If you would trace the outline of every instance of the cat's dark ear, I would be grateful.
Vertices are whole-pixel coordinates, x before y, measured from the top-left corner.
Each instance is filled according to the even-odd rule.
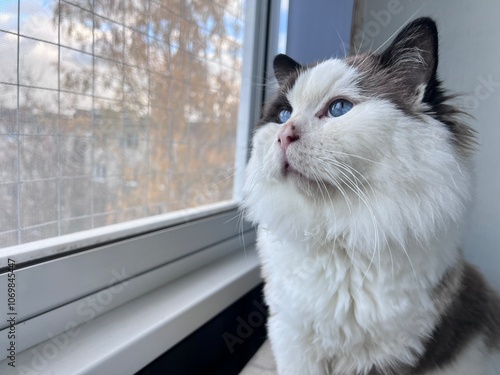
[[[288,56],[284,54],[278,54],[274,59],[273,64],[274,74],[280,86],[284,84],[292,74],[296,74],[302,66],[297,62]]]
[[[404,28],[381,56],[381,62],[383,66],[399,71],[404,74],[406,83],[414,87],[417,87],[422,84],[428,84],[436,78],[436,74],[438,62],[438,31],[435,23],[431,18],[423,17],[413,21]]]

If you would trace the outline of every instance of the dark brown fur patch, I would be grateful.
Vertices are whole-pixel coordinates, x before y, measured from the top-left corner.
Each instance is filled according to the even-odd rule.
[[[285,109],[292,110],[291,106],[286,96],[288,92],[294,85],[296,80],[301,73],[308,69],[307,67],[302,67],[289,74],[288,77],[282,83],[279,87],[277,92],[272,99],[268,101],[264,107],[262,116],[258,124],[260,126],[270,122],[278,122],[278,116],[281,109]]]
[[[477,269],[468,263],[464,263],[461,278],[460,287],[456,293],[456,297],[442,316],[441,321],[436,327],[431,337],[427,340],[425,353],[421,358],[413,373],[417,374],[450,364],[471,341],[481,333],[485,336],[487,345],[491,348],[500,348],[500,298],[490,287]],[[449,282],[447,278],[454,277],[452,272],[445,276],[441,284]],[[449,293],[454,293],[451,289]]]
[[[368,375],[419,375],[440,368],[445,368],[453,362],[470,343],[480,334],[485,335],[486,345],[492,349],[500,349],[500,297],[492,290],[479,271],[473,266],[465,262],[458,266],[448,271],[434,290],[433,296],[438,312],[441,312],[441,317],[430,338],[426,340],[424,353],[414,366],[398,366],[383,369],[373,368]]]
[[[304,65],[299,64],[292,59],[284,55],[279,55],[275,57],[274,64],[275,76],[279,84],[278,90],[272,98],[265,103],[262,115],[257,127],[258,127],[270,122],[278,122],[279,118],[278,117],[281,109],[293,110],[287,98],[288,93],[294,85],[298,77],[305,72],[319,63],[315,63]]]
[[[474,149],[476,144],[475,137],[475,131],[463,122],[462,118],[467,114],[449,103],[457,96],[446,94],[439,79],[433,78],[429,84],[423,101],[429,108],[422,113],[415,112],[417,97],[413,87],[408,86],[404,77],[405,72],[390,70],[383,66],[379,55],[367,54],[345,58],[346,63],[354,67],[360,75],[358,82],[359,87],[365,96],[379,98],[390,101],[399,109],[411,116],[429,115],[444,124],[451,133],[453,143],[460,155],[469,155]]]
[[[466,113],[449,103],[457,96],[446,94],[437,75],[438,59],[438,33],[436,25],[432,19],[424,17],[416,20],[407,25],[398,35],[387,49],[380,54],[369,53],[347,58],[346,63],[354,67],[361,74],[358,84],[363,93],[369,97],[378,97],[390,101],[407,114],[411,116],[429,115],[444,124],[449,130],[452,136],[452,141],[460,156],[469,156],[475,145],[475,132],[460,119]],[[423,96],[419,91],[422,84],[426,84]],[[426,106],[425,110],[417,104],[420,99]]]

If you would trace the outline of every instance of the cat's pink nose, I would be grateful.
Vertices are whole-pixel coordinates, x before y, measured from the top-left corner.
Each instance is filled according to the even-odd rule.
[[[292,122],[286,124],[282,127],[278,133],[278,142],[281,146],[284,151],[286,151],[286,150],[291,143],[299,139],[299,136],[296,127]]]

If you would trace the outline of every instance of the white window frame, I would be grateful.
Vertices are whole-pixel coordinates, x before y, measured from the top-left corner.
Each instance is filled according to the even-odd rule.
[[[97,317],[196,270],[234,252],[244,253],[246,247],[252,250],[255,240],[255,232],[251,225],[241,219],[238,204],[241,199],[244,168],[248,158],[252,131],[260,113],[263,93],[262,82],[255,82],[256,77],[263,77],[266,65],[266,57],[276,51],[269,51],[268,38],[277,38],[272,29],[268,33],[269,12],[279,0],[266,0],[262,1],[246,0],[246,10],[243,74],[238,122],[234,192],[234,200],[137,220],[21,245],[0,249],[0,303],[5,303],[3,318],[0,322],[0,341],[2,349],[8,348],[7,334],[8,328],[6,314],[8,274],[7,269],[9,259],[15,259],[17,326],[18,337],[16,351],[20,352]],[[124,282],[134,285],[92,314],[82,314],[75,310],[75,304],[98,297],[100,292],[118,290]],[[7,351],[1,350],[0,361],[6,359]],[[280,15],[271,11],[272,19]],[[257,282],[253,278],[249,289]]]

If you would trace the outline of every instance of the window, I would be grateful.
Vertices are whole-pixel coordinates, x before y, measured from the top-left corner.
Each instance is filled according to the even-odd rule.
[[[243,2],[234,0],[105,1],[101,0],[5,0],[0,6],[2,21],[0,25],[0,144],[0,199],[3,209],[0,215],[0,244],[2,248],[199,206],[232,200],[242,71],[245,18]]]
[[[0,191],[0,285],[6,285],[8,258],[15,261],[18,280],[23,280],[17,295],[19,311],[16,316],[20,337],[16,350],[22,351],[68,329],[66,323],[81,324],[211,262],[254,242],[255,234],[250,225],[240,220],[237,206],[251,129],[260,110],[270,3],[239,0],[112,0],[48,0],[30,1],[6,0],[0,4]],[[102,306],[91,319],[74,307],[124,281],[131,285],[110,303]],[[6,288],[0,288],[0,301],[7,301]],[[8,328],[5,320],[0,325],[1,336]]]

